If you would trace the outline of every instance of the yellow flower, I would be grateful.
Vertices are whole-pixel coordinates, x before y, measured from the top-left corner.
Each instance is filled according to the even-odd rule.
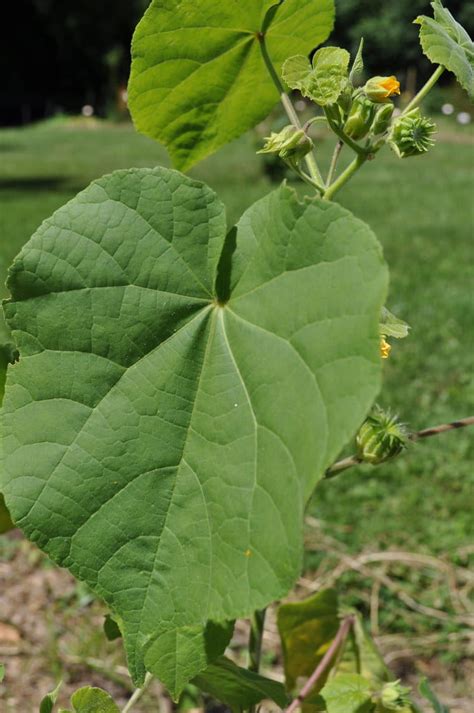
[[[385,101],[394,95],[400,95],[400,83],[394,75],[386,77],[377,76],[368,80],[364,88],[365,92],[369,99],[375,102],[383,102]]]
[[[382,337],[380,341],[380,352],[381,358],[386,359],[389,357],[391,350],[391,345]]]

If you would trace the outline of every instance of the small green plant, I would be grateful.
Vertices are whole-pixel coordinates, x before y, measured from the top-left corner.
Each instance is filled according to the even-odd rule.
[[[433,145],[434,124],[421,114],[420,104],[445,69],[452,71],[470,96],[474,95],[473,43],[439,0],[433,2],[434,18],[418,17],[423,51],[437,66],[432,77],[398,117],[392,100],[401,92],[395,76],[374,76],[361,86],[363,42],[354,60],[344,48],[324,47],[307,56],[330,35],[334,17],[333,0],[256,0],[216,4],[214,0],[153,0],[134,34],[129,97],[136,129],[166,144],[176,168],[185,170],[265,118],[280,98],[290,123],[269,137],[259,151],[277,155],[311,190],[302,200],[284,184],[248,209],[234,228],[228,229],[224,206],[208,187],[175,170],[161,168],[118,171],[97,181],[44,222],[11,266],[4,312],[22,358],[9,348],[1,364],[0,387],[9,368],[2,420],[3,465],[0,484],[14,522],[56,562],[88,584],[111,608],[106,635],[123,638],[130,672],[137,689],[123,711],[129,711],[155,676],[177,701],[187,685],[228,705],[233,711],[250,710],[267,698],[286,711],[341,713],[415,712],[408,689],[392,678],[356,611],[347,611],[331,589],[302,602],[281,604],[277,622],[283,645],[286,685],[261,675],[260,664],[265,607],[289,593],[301,571],[303,509],[318,482],[362,461],[378,464],[401,454],[407,442],[474,422],[473,418],[412,434],[392,416],[372,406],[381,386],[382,358],[389,357],[390,339],[407,337],[408,325],[385,309],[388,273],[377,239],[367,225],[333,201],[337,193],[388,144],[400,159],[424,155]],[[252,617],[248,669],[225,657],[236,617]],[[329,172],[323,177],[309,130],[315,121],[323,121],[335,135],[336,144]],[[104,691],[85,687],[71,696],[72,711],[112,713],[119,709]],[[298,89],[318,113],[302,126],[287,91]],[[358,430],[356,456],[335,463],[337,456]],[[41,702],[40,713],[54,711],[58,688]],[[341,150],[350,151],[354,159],[338,174]],[[421,693],[435,701],[427,684]]]

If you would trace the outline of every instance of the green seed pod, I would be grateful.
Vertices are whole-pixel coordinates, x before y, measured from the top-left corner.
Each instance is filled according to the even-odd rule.
[[[408,696],[411,689],[400,685],[400,680],[387,683],[383,686],[381,693],[381,702],[384,708],[389,711],[397,711],[400,713],[405,710],[406,710],[410,703]]]
[[[288,125],[282,129],[279,133],[273,133],[265,139],[266,142],[263,148],[256,153],[262,154],[275,153],[281,158],[291,163],[298,164],[304,156],[313,149],[313,143],[311,139],[302,129],[298,129],[292,125]]]
[[[377,109],[372,127],[372,131],[374,135],[383,134],[389,128],[394,109],[394,105],[391,103],[387,103],[389,104],[384,104]]]
[[[427,118],[422,116],[418,107],[401,116],[393,123],[389,141],[391,147],[400,158],[421,155],[429,150],[435,143],[431,136],[436,132],[436,124]]]
[[[398,455],[406,447],[407,439],[407,432],[405,426],[399,422],[397,416],[392,416],[389,412],[385,412],[376,405],[361,427],[356,438],[357,454],[361,461],[370,463],[374,465],[384,462]]]
[[[375,105],[363,95],[359,95],[354,100],[347,120],[344,126],[344,132],[350,137],[355,140],[363,139],[370,130],[373,120],[375,112]]]

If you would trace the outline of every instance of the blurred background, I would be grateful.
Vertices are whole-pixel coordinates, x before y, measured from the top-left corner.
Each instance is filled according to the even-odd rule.
[[[406,455],[377,469],[364,465],[319,486],[308,509],[306,569],[298,591],[303,596],[327,584],[336,584],[346,602],[363,610],[393,672],[411,682],[426,674],[452,713],[473,711],[474,651],[473,614],[474,506],[474,432],[467,429],[410,448]],[[0,273],[1,297],[8,265],[39,224],[92,180],[115,169],[170,164],[163,148],[135,132],[128,116],[126,91],[131,34],[148,1],[144,0],[16,0],[11,4],[0,51],[4,55],[0,100]],[[371,225],[381,241],[392,272],[388,307],[412,326],[410,338],[395,344],[386,365],[380,404],[395,411],[415,430],[474,413],[472,370],[474,308],[473,251],[474,223],[474,108],[447,72],[422,108],[438,123],[437,145],[426,157],[399,160],[386,148],[337,198]],[[107,642],[101,630],[105,610],[84,585],[57,569],[16,531],[0,537],[0,660],[6,664],[7,676],[0,688],[0,710],[9,713],[37,711],[39,699],[61,676],[65,681],[63,704],[69,691],[86,682],[105,687],[122,703],[131,689],[119,641]],[[337,0],[337,24],[329,44],[340,44],[355,53],[361,35],[365,38],[366,74],[396,74],[402,83],[401,108],[430,74],[430,66],[420,51],[414,17],[430,11],[428,0]],[[227,205],[229,224],[285,176],[282,167],[255,154],[266,134],[286,121],[278,109],[267,122],[191,170],[192,175],[209,183]],[[278,678],[281,662],[271,614],[267,631],[265,665]],[[473,35],[474,3],[470,0],[446,0],[445,4]],[[324,129],[313,133],[322,166],[328,166],[335,142]],[[170,707],[157,685],[135,710],[146,713]],[[242,624],[233,643],[237,657],[245,632]],[[296,95],[296,107],[304,118],[311,109]],[[0,341],[9,337],[2,323]]]

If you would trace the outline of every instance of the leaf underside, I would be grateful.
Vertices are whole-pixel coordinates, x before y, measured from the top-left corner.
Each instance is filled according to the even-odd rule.
[[[147,668],[175,693],[224,650],[230,634],[223,624],[220,635],[205,629],[208,621],[222,622],[246,615],[288,592],[300,572],[303,508],[317,481],[363,420],[379,389],[380,373],[378,322],[388,279],[378,243],[367,226],[338,205],[313,199],[301,203],[285,185],[255,204],[243,216],[224,249],[226,226],[224,207],[209,188],[174,171],[158,168],[116,172],[92,184],[42,225],[14,262],[8,281],[12,297],[4,309],[23,358],[9,373],[4,406],[2,488],[15,522],[58,563],[86,582],[106,601],[121,622],[132,677],[140,684]]]
[[[217,2],[213,0],[154,0],[137,27],[132,44],[132,66],[129,87],[129,104],[133,120],[139,131],[165,144],[176,167],[185,170],[262,121],[278,101],[279,95],[265,66],[258,36],[263,30],[270,57],[278,72],[287,57],[299,51],[308,52],[329,37],[334,21],[334,0],[242,0],[238,2]]]

